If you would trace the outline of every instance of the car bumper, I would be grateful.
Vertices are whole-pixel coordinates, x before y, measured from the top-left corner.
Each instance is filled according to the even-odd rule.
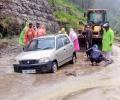
[[[24,69],[25,70],[34,70],[37,72],[35,73],[42,72],[47,72],[51,70],[51,67],[53,62],[51,60],[50,62],[43,64],[29,64],[31,65],[25,64],[13,64],[14,70],[15,72],[22,73]]]

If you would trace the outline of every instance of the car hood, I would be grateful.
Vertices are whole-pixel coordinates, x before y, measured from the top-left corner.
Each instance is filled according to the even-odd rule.
[[[42,58],[51,57],[51,56],[54,52],[56,50],[52,49],[54,50],[45,50],[37,51],[33,51],[23,52],[16,57],[16,60],[29,60],[27,59],[31,60],[34,59],[38,59]]]

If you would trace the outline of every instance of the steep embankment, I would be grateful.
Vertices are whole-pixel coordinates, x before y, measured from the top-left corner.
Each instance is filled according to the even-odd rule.
[[[45,23],[46,26],[48,30],[50,30],[54,31],[58,29],[59,27],[58,23],[56,22],[54,17],[53,16],[53,11],[48,2],[48,0],[0,0],[0,15],[2,15],[6,17],[4,18],[8,19],[9,16],[15,16],[19,18],[19,22],[23,22],[25,19],[29,19],[29,21],[33,22],[37,23],[35,22]],[[7,15],[7,18],[6,16],[4,15]]]
[[[78,28],[81,24],[85,24],[86,19],[83,17],[83,12],[84,12],[80,7],[76,5],[72,2],[69,0],[49,0],[49,1],[51,5],[54,9],[54,15],[56,19],[60,24],[61,25],[65,25],[66,28],[72,27],[74,28]]]
[[[59,25],[62,25],[67,27],[71,27],[78,28],[79,26],[80,25],[85,23],[85,18],[83,16],[83,10],[82,10],[77,6],[73,3],[68,0],[0,0],[0,28],[4,28],[4,26],[7,30],[8,28],[10,29],[9,24],[16,26],[18,25],[14,24],[17,22],[19,24],[21,24],[27,19],[31,22],[37,23],[35,22],[45,23],[47,30],[54,31],[58,31],[59,27]],[[15,27],[12,29],[7,31],[9,31],[15,29]],[[15,18],[11,18],[11,16],[14,16]],[[6,32],[1,32],[4,33],[8,33]],[[17,17],[17,21],[16,21],[15,17],[16,19]],[[14,19],[15,21],[15,23],[14,23]],[[4,31],[1,29],[0,29],[0,30]],[[11,21],[12,19],[13,21]],[[17,33],[19,33],[18,31]]]

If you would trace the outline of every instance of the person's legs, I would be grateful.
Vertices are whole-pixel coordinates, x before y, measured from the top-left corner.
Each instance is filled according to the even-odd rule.
[[[92,46],[92,39],[90,39],[89,44],[89,48],[93,47]]]
[[[74,54],[76,59],[77,59],[77,56],[76,51]]]
[[[108,58],[108,52],[103,52],[104,57],[106,60],[107,62]]]
[[[91,65],[94,66],[95,59],[94,61],[94,59],[90,57]]]
[[[112,52],[111,51],[109,52],[104,52],[105,62],[106,60],[107,64],[111,64],[113,62],[112,57]]]
[[[106,56],[108,60],[112,60],[112,52],[106,52]]]
[[[86,50],[89,49],[89,43],[90,42],[86,41]]]
[[[74,48],[76,52],[79,52],[80,50],[79,43],[78,39],[75,39],[73,43],[74,43]]]
[[[109,64],[113,63],[112,54],[112,52],[108,52],[107,55],[109,62]]]
[[[88,49],[92,47],[92,43],[91,40],[87,40],[86,43],[86,49]]]
[[[103,58],[105,57],[101,56],[97,59],[96,60],[96,66],[99,66],[99,62],[100,63],[105,59]]]

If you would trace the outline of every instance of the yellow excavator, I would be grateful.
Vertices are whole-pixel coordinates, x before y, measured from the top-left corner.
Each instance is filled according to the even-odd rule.
[[[95,44],[101,44],[102,42],[102,35],[103,33],[102,26],[104,23],[108,23],[107,18],[107,10],[103,9],[88,9],[88,10],[85,14],[84,12],[84,17],[88,18],[87,19],[87,24],[91,24],[92,25],[93,37],[92,35],[93,43],[93,44],[97,43]],[[83,42],[84,41],[85,27],[84,25],[83,27],[82,27],[78,30],[79,36],[79,41],[81,42],[82,41]]]

